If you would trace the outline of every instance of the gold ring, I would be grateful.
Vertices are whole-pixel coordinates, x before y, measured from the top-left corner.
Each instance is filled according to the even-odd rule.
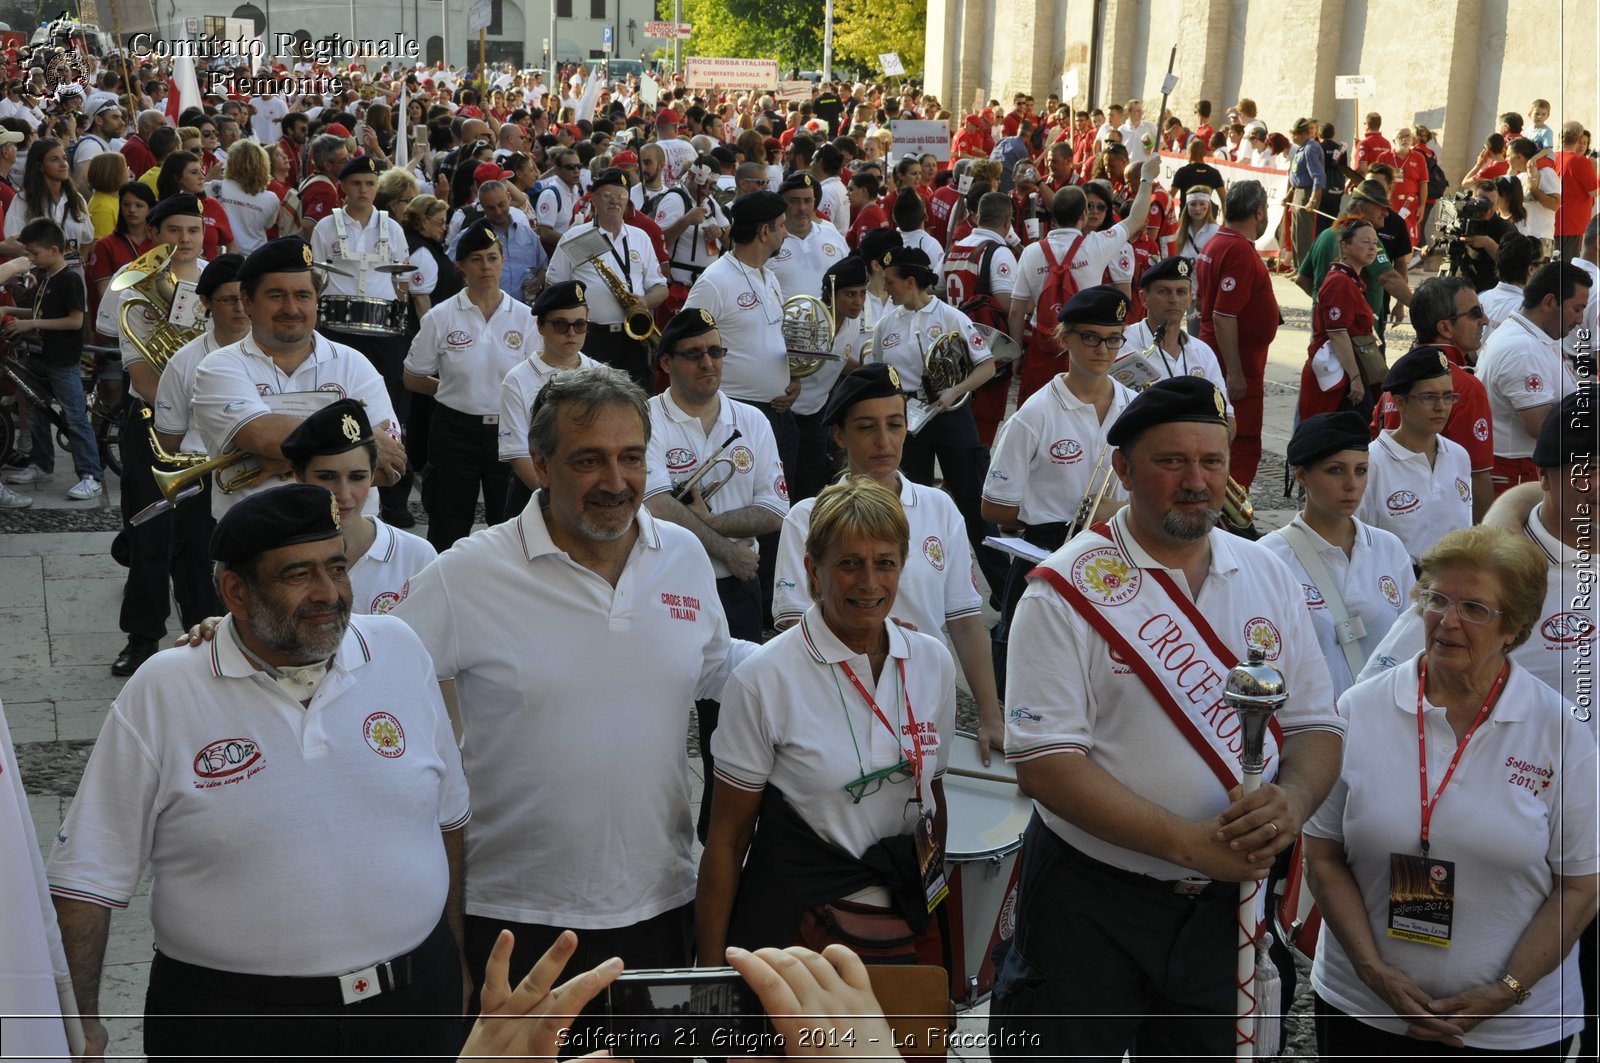
[[[1274,838],[1279,834],[1279,828],[1275,822],[1268,821],[1270,822],[1266,825],[1272,828]]]

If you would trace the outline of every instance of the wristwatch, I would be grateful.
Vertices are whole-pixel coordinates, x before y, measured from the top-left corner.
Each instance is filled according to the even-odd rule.
[[[1531,991],[1527,988],[1516,978],[1507,971],[1498,980],[1514,993],[1514,1005],[1524,1005],[1531,997]]]

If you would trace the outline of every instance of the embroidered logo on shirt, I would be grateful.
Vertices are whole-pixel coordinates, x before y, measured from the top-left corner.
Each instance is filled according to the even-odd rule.
[[[1083,450],[1078,441],[1070,439],[1061,439],[1050,445],[1049,451],[1053,460],[1059,463],[1070,464],[1080,461],[1083,456]]]
[[[1222,279],[1219,286],[1221,291],[1228,292],[1235,290],[1237,283],[1235,278],[1229,276]]]
[[[1134,670],[1118,650],[1108,644],[1108,656],[1111,663],[1111,667],[1113,675],[1129,675],[1134,674]]]
[[[1071,573],[1072,582],[1083,592],[1110,606],[1124,604],[1137,594],[1142,578],[1138,569],[1129,565],[1118,550],[1112,546],[1090,550],[1075,561]]]
[[[1465,503],[1470,503],[1471,499],[1471,487],[1467,482],[1458,477],[1455,481],[1455,484],[1460,500]]]
[[[738,473],[748,473],[753,469],[754,463],[753,452],[747,447],[741,445],[735,448],[731,453],[730,457]]]
[[[928,536],[922,545],[922,552],[929,563],[938,571],[943,572],[945,565],[945,552],[941,539],[936,536]]]
[[[1596,630],[1592,617],[1582,611],[1567,611],[1553,614],[1542,622],[1540,630],[1543,637],[1552,643],[1571,644],[1595,640]]]
[[[1307,608],[1326,608],[1326,602],[1318,587],[1313,584],[1302,583],[1302,588]]]
[[[1490,427],[1487,418],[1478,418],[1474,424],[1473,429],[1474,437],[1481,442],[1489,440]]]
[[[392,759],[401,757],[405,751],[405,737],[403,729],[397,718],[387,712],[379,711],[368,715],[363,724],[363,737],[372,750],[385,758]]]
[[[1421,503],[1421,499],[1411,491],[1402,489],[1391,494],[1386,501],[1386,507],[1390,513],[1405,513],[1417,509]]]
[[[695,621],[701,608],[698,598],[666,592],[662,592],[661,601],[668,609],[670,616],[675,619]]]
[[[472,339],[469,333],[464,330],[454,330],[446,335],[446,343],[452,347],[463,347],[472,345]]]
[[[1531,392],[1543,391],[1543,382],[1541,377],[1537,374],[1530,374],[1525,380],[1526,389]]]
[[[890,333],[884,337],[881,345],[884,350],[891,349],[898,346],[901,341],[901,335],[898,333]]]
[[[504,334],[504,341],[506,346],[510,349],[514,350],[519,349],[523,342],[523,334],[519,331],[512,330]]]
[[[1338,321],[1342,316],[1342,308],[1335,306],[1328,309],[1328,316],[1331,321]]]
[[[194,787],[201,789],[224,785],[225,781],[236,782],[248,778],[264,767],[262,752],[255,741],[245,738],[225,738],[211,743],[200,750],[194,759],[193,770],[199,778]]]
[[[1401,595],[1396,581],[1390,575],[1384,575],[1379,578],[1379,588],[1386,601],[1393,607],[1399,608],[1401,601]]]
[[[746,291],[738,295],[736,301],[738,306],[742,309],[748,309],[756,305],[758,301],[758,297],[754,292]]]
[[[822,250],[825,256],[831,257],[836,254],[836,247],[830,243],[826,243],[822,245]]]
[[[689,469],[696,464],[696,457],[694,453],[686,448],[670,448],[666,454],[667,467],[669,471],[681,471]]]
[[[1547,790],[1553,782],[1556,772],[1554,763],[1547,761],[1546,765],[1539,766],[1528,760],[1509,755],[1503,765],[1509,772],[1507,784],[1525,789],[1537,794]]]
[[[785,476],[780,472],[775,481],[775,491],[783,501],[788,502],[789,498]]]
[[[1260,648],[1267,660],[1277,660],[1282,648],[1281,636],[1274,623],[1264,617],[1255,617],[1245,623],[1244,634],[1248,646]]]

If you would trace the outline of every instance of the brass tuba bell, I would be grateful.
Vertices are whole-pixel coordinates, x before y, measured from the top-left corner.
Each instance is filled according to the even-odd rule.
[[[818,298],[807,294],[796,294],[783,302],[782,330],[786,345],[791,379],[798,379],[810,376],[820,370],[825,362],[836,357],[832,350],[835,331],[834,315],[827,305]]]
[[[197,306],[197,325],[190,327],[180,327],[168,321],[179,282],[177,275],[168,268],[175,250],[172,244],[159,244],[135,260],[110,281],[109,290],[114,293],[131,292],[118,306],[118,319],[122,333],[159,375],[177,351],[204,331],[203,312]],[[140,313],[147,319],[136,329],[130,322],[130,312]]]

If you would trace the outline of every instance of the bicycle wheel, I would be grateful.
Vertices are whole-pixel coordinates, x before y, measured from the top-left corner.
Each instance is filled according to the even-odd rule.
[[[120,478],[123,473],[120,448],[124,416],[128,400],[126,396],[113,407],[106,407],[95,397],[90,399],[89,407],[92,426],[96,437],[100,458],[104,467],[114,473]]]

